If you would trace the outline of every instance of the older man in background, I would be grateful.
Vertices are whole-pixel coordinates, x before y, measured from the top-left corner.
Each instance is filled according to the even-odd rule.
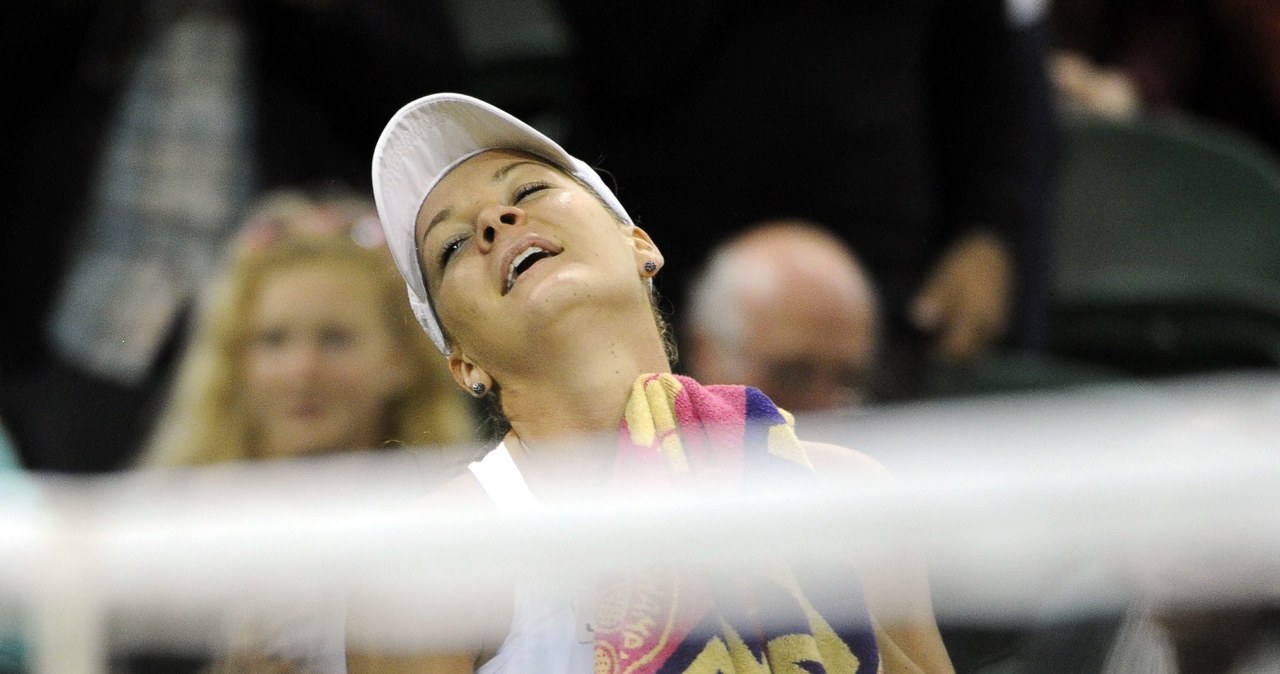
[[[841,239],[816,224],[800,220],[765,221],[722,243],[711,255],[691,287],[687,325],[686,362],[690,374],[704,383],[742,383],[760,388],[780,406],[794,412],[829,410],[856,405],[864,399],[877,354],[878,312],[876,292],[857,258]]]

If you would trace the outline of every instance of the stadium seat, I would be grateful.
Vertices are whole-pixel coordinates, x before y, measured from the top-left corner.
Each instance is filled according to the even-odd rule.
[[[1179,117],[1124,122],[1072,117],[1065,122],[1054,223],[1055,271],[1049,342],[1051,353],[1118,368],[1145,377],[1229,368],[1280,365],[1280,165],[1268,151],[1235,134],[1193,119]]]

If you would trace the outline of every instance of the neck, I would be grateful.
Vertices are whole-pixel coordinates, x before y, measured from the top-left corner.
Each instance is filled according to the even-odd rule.
[[[563,312],[521,341],[526,349],[505,359],[509,366],[488,370],[499,385],[503,411],[513,428],[507,444],[532,487],[542,481],[540,475],[550,478],[547,482],[568,480],[586,484],[608,473],[613,457],[612,449],[634,381],[644,373],[670,371],[659,332],[648,305],[647,295],[639,294],[602,312],[599,302],[583,312]]]
[[[515,433],[527,442],[570,436],[585,436],[616,432],[622,419],[626,402],[635,381],[642,373],[669,372],[670,368],[655,329],[643,340],[630,340],[620,337],[592,341],[566,353],[566,357],[556,358],[550,354],[538,354],[540,376],[512,378],[502,384],[503,407]]]
[[[503,407],[513,427],[505,442],[530,487],[539,498],[548,501],[575,497],[606,486],[613,462],[616,437],[634,382],[644,373],[669,372],[670,368],[655,329],[653,342],[657,348],[628,349],[622,342],[601,342],[581,351],[569,361],[557,366],[554,359],[538,359],[549,364],[556,375],[536,380],[514,379],[502,389]]]

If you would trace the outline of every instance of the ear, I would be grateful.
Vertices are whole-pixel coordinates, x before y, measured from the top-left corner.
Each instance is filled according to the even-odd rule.
[[[639,226],[633,225],[628,233],[629,240],[633,248],[637,268],[644,277],[651,277],[664,265],[664,258],[660,251],[649,235]],[[655,265],[653,271],[646,271],[645,264],[651,262]]]
[[[455,382],[469,394],[474,395],[473,385],[480,384],[484,386],[484,392],[493,390],[493,379],[485,370],[475,363],[455,345],[448,359],[449,368]]]

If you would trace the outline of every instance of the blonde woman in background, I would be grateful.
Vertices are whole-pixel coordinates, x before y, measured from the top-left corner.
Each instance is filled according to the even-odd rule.
[[[142,460],[144,466],[178,466],[295,457],[396,445],[417,446],[460,443],[474,438],[475,425],[470,406],[408,310],[402,282],[387,253],[372,204],[355,198],[314,200],[296,192],[279,192],[264,198],[235,245],[226,276],[207,301],[176,380],[172,399]]]
[[[235,244],[225,276],[207,300],[176,379],[173,396],[140,463],[144,469],[311,457],[394,446],[425,447],[466,444],[477,432],[470,399],[454,385],[446,367],[408,310],[403,283],[392,262],[371,202],[352,198],[312,199],[294,191],[266,196]],[[213,646],[220,655],[204,672],[337,674],[345,670],[339,596],[320,596],[285,604],[249,600],[227,617],[225,641]],[[424,453],[447,463],[444,448],[438,454]]]

